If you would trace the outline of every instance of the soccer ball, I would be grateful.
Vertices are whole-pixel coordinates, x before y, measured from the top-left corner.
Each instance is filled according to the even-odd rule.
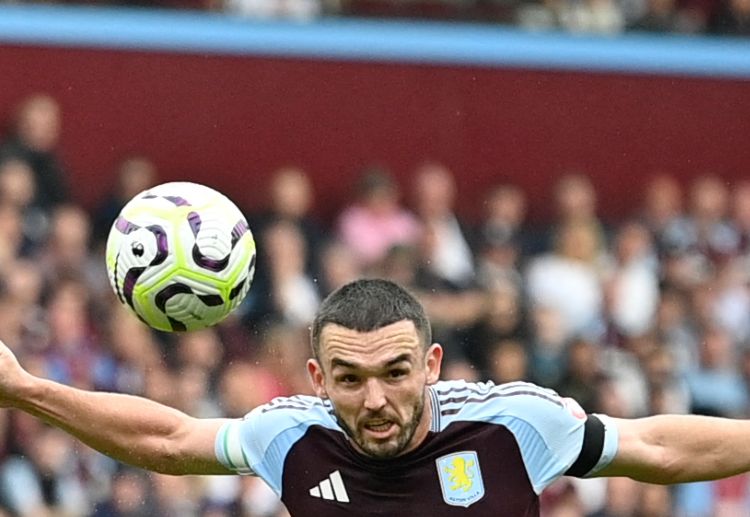
[[[164,331],[190,331],[214,325],[223,319],[240,304],[249,289],[255,269],[256,249],[252,234],[241,211],[224,195],[206,186],[188,182],[172,182],[153,187],[135,196],[122,210],[111,228],[106,245],[106,262],[110,283],[119,300],[149,326]]]

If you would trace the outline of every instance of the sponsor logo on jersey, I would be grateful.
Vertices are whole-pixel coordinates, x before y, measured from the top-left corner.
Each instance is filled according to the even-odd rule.
[[[473,451],[464,451],[444,456],[436,460],[437,470],[444,501],[449,505],[467,507],[481,499],[485,493],[477,452]]]
[[[339,470],[337,470],[328,475],[326,479],[325,479],[309,490],[309,494],[313,497],[336,502],[347,503],[350,501]]]

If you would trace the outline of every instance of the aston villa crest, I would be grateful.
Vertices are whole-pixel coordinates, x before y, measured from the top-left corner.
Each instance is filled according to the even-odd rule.
[[[465,451],[446,455],[436,460],[437,469],[444,501],[449,505],[467,507],[481,499],[485,493],[478,457],[476,451]]]

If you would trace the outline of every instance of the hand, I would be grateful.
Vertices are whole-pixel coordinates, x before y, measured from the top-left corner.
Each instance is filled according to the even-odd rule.
[[[7,345],[0,341],[0,407],[11,407],[16,406],[20,398],[21,389],[31,377],[20,365],[16,357]]]

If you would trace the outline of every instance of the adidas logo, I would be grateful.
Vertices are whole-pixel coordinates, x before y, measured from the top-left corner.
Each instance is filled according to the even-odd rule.
[[[351,502],[350,501],[340,473],[337,469],[316,486],[310,489],[309,493],[312,497],[319,498],[326,500],[335,501],[345,503]]]

